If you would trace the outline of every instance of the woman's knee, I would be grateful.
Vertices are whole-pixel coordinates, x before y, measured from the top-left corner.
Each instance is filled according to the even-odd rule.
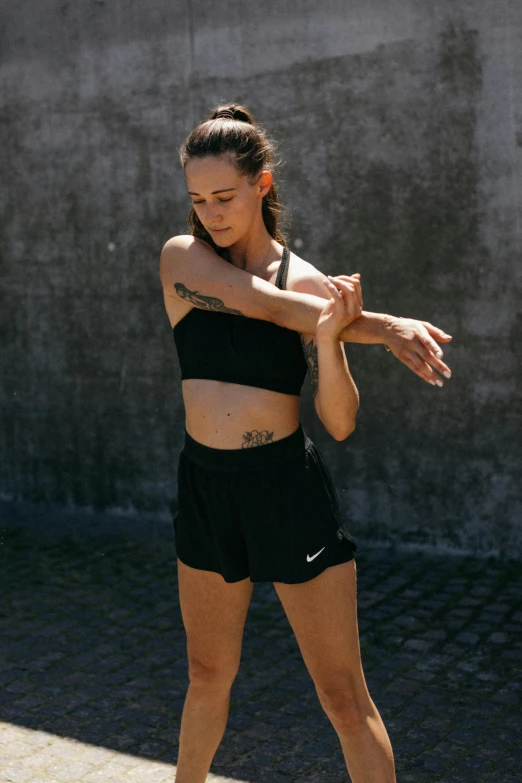
[[[316,691],[320,702],[325,712],[335,726],[349,730],[357,730],[364,724],[372,713],[372,703],[367,690],[364,684],[355,682],[345,677],[340,677],[337,682],[333,681],[320,685],[316,684]]]
[[[231,688],[238,671],[239,663],[230,661],[222,662],[218,660],[204,659],[196,655],[188,655],[188,673],[190,684],[199,687],[226,689]]]

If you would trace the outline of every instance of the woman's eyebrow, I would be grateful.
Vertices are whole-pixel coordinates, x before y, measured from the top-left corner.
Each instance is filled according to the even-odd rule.
[[[215,194],[229,191],[237,189],[233,187],[224,189],[217,190],[212,192],[212,195]],[[188,191],[189,195],[200,195],[199,193],[195,192]]]

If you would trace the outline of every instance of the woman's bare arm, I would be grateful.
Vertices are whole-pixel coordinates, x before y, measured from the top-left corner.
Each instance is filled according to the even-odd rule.
[[[443,382],[434,371],[435,369],[447,378],[451,377],[451,372],[448,367],[442,360],[443,353],[437,342],[448,343],[453,338],[429,322],[408,318],[398,317],[386,314],[363,311],[362,315],[343,329],[340,335],[341,341],[368,344],[382,344],[413,372],[427,382],[441,386]],[[297,289],[294,285],[294,290],[310,294],[316,291],[325,279],[325,275],[307,262],[308,274],[300,280]],[[329,278],[338,288],[342,288],[348,278],[345,274]]]
[[[308,370],[316,413],[326,430],[337,440],[344,440],[354,430],[357,412],[359,407],[359,394],[349,368],[343,342],[338,340],[338,336],[344,325],[357,317],[357,310],[362,309],[362,293],[359,301],[354,293],[341,302],[337,287],[331,285],[325,286],[319,279],[315,269],[306,262],[301,276],[293,275],[292,284],[302,291],[316,295],[323,299],[323,311],[316,334],[299,334]],[[333,321],[325,323],[332,315],[337,321],[337,327]],[[333,328],[334,334],[324,333],[325,324],[328,331]],[[336,307],[332,309],[332,299],[336,300]]]
[[[223,259],[206,243],[190,235],[180,235],[169,239],[162,249],[160,261],[160,275],[165,297],[172,297],[198,308],[236,314],[269,321],[298,332],[314,334],[324,302],[320,297],[305,293],[282,290],[262,279],[236,267]],[[395,355],[424,380],[428,380],[428,374],[432,375],[429,364],[442,373],[450,371],[435,353],[439,348],[435,340],[443,340],[444,333],[427,323],[408,319],[408,331],[402,334],[398,326],[402,320],[389,315],[364,312],[362,316],[345,328],[339,337],[343,342],[382,343],[388,345]],[[342,285],[343,275],[332,279]]]
[[[160,266],[160,275],[165,294],[179,299],[198,308],[222,312],[226,312],[269,321],[293,330],[314,333],[323,304],[317,296],[282,290],[262,279],[236,267],[223,259],[206,243],[189,235],[181,235],[168,240],[161,253]]]

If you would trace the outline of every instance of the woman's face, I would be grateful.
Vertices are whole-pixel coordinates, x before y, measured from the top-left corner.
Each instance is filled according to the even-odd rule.
[[[244,237],[261,217],[262,198],[268,191],[272,182],[272,175],[267,171],[262,171],[253,184],[245,176],[240,174],[231,155],[222,155],[191,159],[186,163],[185,172],[188,190],[195,211],[199,219],[216,244],[221,247],[228,247]]]

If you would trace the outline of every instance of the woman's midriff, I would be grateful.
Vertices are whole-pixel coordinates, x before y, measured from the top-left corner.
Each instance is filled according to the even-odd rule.
[[[299,427],[300,398],[296,395],[289,395],[258,388],[211,380],[190,379],[182,381],[182,390],[185,408],[187,431],[194,440],[212,448],[233,449],[254,447],[278,440],[292,434]]]

